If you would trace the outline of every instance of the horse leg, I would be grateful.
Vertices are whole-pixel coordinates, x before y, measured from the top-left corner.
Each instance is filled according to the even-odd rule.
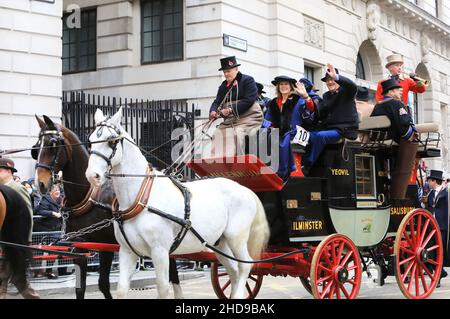
[[[39,295],[34,289],[30,287],[27,277],[27,269],[28,263],[27,256],[29,252],[19,249],[11,249],[7,255],[8,262],[7,263],[7,274],[11,283],[15,286],[24,299],[40,299]],[[5,284],[8,285],[8,280],[6,280]]]
[[[73,260],[74,264],[78,265],[80,270],[80,288],[76,288],[76,299],[84,299],[85,295],[86,286],[87,268],[87,259],[85,258],[77,258]]]
[[[234,296],[236,287],[237,286],[238,272],[238,264],[237,262],[230,259],[219,254],[215,254],[220,263],[225,267],[230,278],[231,284],[231,297]],[[222,237],[218,246],[217,247],[218,249],[228,255],[233,256],[235,256],[234,255],[229,246],[226,239]]]
[[[100,262],[99,279],[98,283],[100,291],[102,292],[106,300],[107,299],[112,299],[112,296],[110,290],[110,275],[111,267],[114,256],[114,252],[100,252],[99,254]]]
[[[151,257],[155,268],[157,289],[158,291],[158,299],[168,299],[169,291],[169,256],[168,251],[161,247],[154,247],[151,251]]]
[[[0,276],[0,299],[6,299],[7,295],[7,291],[10,275],[10,271],[9,262],[5,261],[3,261]]]
[[[171,282],[173,287],[174,293],[174,298],[177,299],[184,299],[183,293],[180,284],[180,282],[176,265],[176,260],[170,257],[169,262],[169,282]]]
[[[250,272],[253,264],[245,263],[238,263],[238,276],[237,280],[236,289],[232,290],[231,299],[243,299],[245,295],[245,286]],[[252,259],[248,251],[247,244],[247,240],[248,236],[237,236],[231,239],[228,239],[228,242],[233,253],[236,258],[242,260],[251,261]],[[242,239],[245,238],[245,240]]]
[[[31,287],[26,276],[26,273],[19,272],[13,271],[12,274],[10,281],[17,289],[24,299],[40,299],[38,292]],[[6,281],[6,285],[7,283],[9,281]],[[6,294],[6,289],[5,292]]]
[[[121,247],[119,251],[119,265],[120,269],[119,280],[117,290],[117,299],[123,299],[127,297],[128,292],[130,288],[130,283],[135,270],[136,264],[138,261],[138,256],[135,255],[134,252],[126,248]]]

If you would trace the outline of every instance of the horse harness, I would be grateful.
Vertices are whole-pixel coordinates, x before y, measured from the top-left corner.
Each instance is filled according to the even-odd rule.
[[[65,150],[67,157],[68,155],[66,147],[57,147],[58,145],[61,146],[65,145],[63,133],[59,130],[47,130],[40,133],[38,142],[33,147],[31,151],[31,157],[37,161],[35,168],[43,168],[51,172],[52,178],[52,183],[54,183],[57,178],[57,173],[56,167],[58,164],[58,160],[60,155],[61,149]],[[50,165],[45,164],[38,162],[39,157],[40,149],[42,149],[44,143],[43,138],[46,136],[50,136],[50,142],[57,150]]]
[[[154,180],[157,176],[152,174],[152,168],[150,164],[146,171],[146,176],[143,181],[136,197],[132,205],[125,210],[121,211],[116,197],[112,206],[112,213],[119,226],[121,233],[130,249],[139,257],[146,257],[136,251],[129,241],[123,227],[123,222],[133,218],[140,214],[146,208],[150,212],[172,221],[182,226],[170,249],[169,254],[175,251],[179,246],[189,230],[193,230],[191,225],[190,216],[190,205],[191,193],[184,185],[172,176],[167,176],[172,182],[183,194],[185,206],[185,213],[184,220],[161,211],[153,207],[147,206]],[[90,151],[90,153],[96,155],[105,160],[108,165],[109,173],[112,169],[112,165],[111,161],[115,155],[119,141],[120,141],[123,148],[123,142],[124,138],[121,134],[120,130],[114,125],[105,121],[96,125],[100,128],[97,133],[97,137],[101,137],[102,133],[103,127],[107,127],[110,131],[114,131],[117,135],[112,138],[107,140],[109,146],[112,150],[112,154],[108,157],[101,153],[96,151]]]
[[[97,132],[97,137],[101,136],[104,128],[106,127],[109,131],[117,135],[107,140],[109,146],[112,150],[112,154],[108,157],[103,154],[99,152],[94,150],[90,150],[89,153],[98,156],[104,160],[105,160],[108,166],[109,173],[112,169],[112,164],[111,162],[115,155],[117,150],[117,146],[120,140],[123,149],[123,142],[124,138],[119,130],[116,126],[112,124],[107,122],[107,119],[97,125],[99,128]]]
[[[99,196],[101,187],[96,187],[90,186],[90,187],[87,193],[82,201],[78,204],[72,207],[65,207],[65,204],[62,209],[63,215],[64,213],[68,214],[68,217],[75,217],[73,218],[79,217],[86,214],[87,213],[91,210],[93,206],[96,206],[98,197]]]

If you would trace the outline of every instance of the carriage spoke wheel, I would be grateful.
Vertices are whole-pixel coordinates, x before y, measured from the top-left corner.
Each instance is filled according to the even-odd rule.
[[[397,282],[404,296],[411,299],[424,299],[431,295],[435,288],[439,280],[443,261],[443,250],[441,234],[439,227],[434,217],[427,211],[423,209],[417,209],[407,214],[403,219],[397,232],[394,248],[396,276]]]
[[[333,234],[321,242],[315,251],[311,265],[311,272],[310,277],[313,296],[318,299],[341,299],[345,298],[350,299],[355,299],[359,292],[361,285],[362,270],[360,257],[358,249],[348,237],[340,234]]]
[[[229,276],[225,268],[221,267],[219,269],[220,264],[214,261],[211,265],[211,280],[214,291],[216,295],[219,299],[230,299],[231,293],[231,281]],[[255,299],[261,287],[263,279],[263,275],[254,275],[250,273],[245,286],[246,299]]]

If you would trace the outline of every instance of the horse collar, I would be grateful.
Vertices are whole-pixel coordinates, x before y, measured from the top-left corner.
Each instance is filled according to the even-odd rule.
[[[145,177],[142,183],[138,193],[133,203],[130,207],[123,211],[119,211],[119,204],[116,197],[113,203],[113,214],[120,214],[123,221],[130,219],[135,217],[142,212],[147,205],[155,176],[150,174],[152,172],[152,168],[149,166],[146,171],[147,177]]]

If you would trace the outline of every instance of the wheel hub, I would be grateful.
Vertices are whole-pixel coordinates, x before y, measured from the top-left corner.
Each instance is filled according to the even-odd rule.
[[[424,249],[420,254],[420,258],[423,263],[429,262],[428,261],[429,257],[429,253],[428,250]]]
[[[337,267],[335,270],[335,279],[341,283],[344,283],[348,281],[349,275],[348,270],[342,267]]]

